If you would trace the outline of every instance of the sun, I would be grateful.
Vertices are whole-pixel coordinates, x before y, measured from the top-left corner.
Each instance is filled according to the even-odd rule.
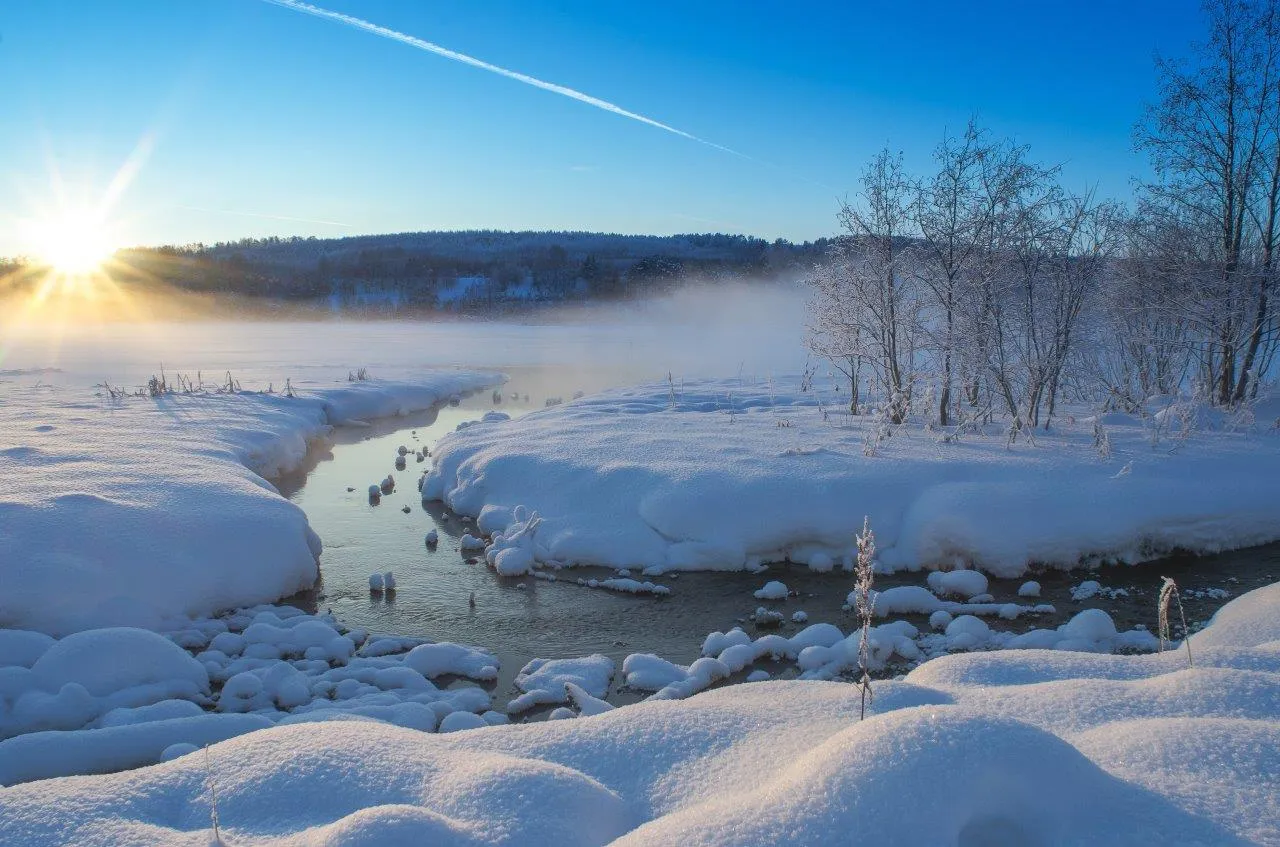
[[[91,276],[101,271],[105,262],[112,256],[116,248],[111,239],[108,226],[101,216],[87,210],[74,209],[62,211],[49,217],[29,222],[27,237],[37,260],[59,274],[70,276]]]

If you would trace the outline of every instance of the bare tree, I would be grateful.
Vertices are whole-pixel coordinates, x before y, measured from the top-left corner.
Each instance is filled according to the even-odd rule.
[[[909,410],[915,372],[921,302],[915,290],[911,248],[912,220],[908,211],[913,189],[903,170],[901,156],[883,150],[864,170],[859,204],[841,203],[840,220],[846,234],[835,242],[828,263],[809,280],[816,293],[810,305],[809,349],[831,360],[850,380],[856,394],[858,369],[865,363],[870,368],[884,395],[888,420],[898,424],[904,421]]]
[[[1201,357],[1214,401],[1224,405],[1243,401],[1270,316],[1271,255],[1274,251],[1280,195],[1280,151],[1277,147],[1277,36],[1275,0],[1208,0],[1209,38],[1191,65],[1159,60],[1160,98],[1136,130],[1138,146],[1149,154],[1158,179],[1147,186],[1148,210],[1192,223],[1189,232],[1206,243],[1204,251],[1215,272],[1201,292],[1201,300],[1212,307],[1201,310],[1200,321],[1206,324]]]
[[[949,425],[954,370],[958,344],[958,302],[964,277],[976,252],[982,160],[991,153],[994,144],[972,119],[961,137],[946,135],[933,154],[938,172],[918,185],[912,211],[915,224],[923,238],[917,271],[926,291],[931,295],[933,318],[929,325],[932,345],[938,356],[940,390],[938,401],[939,424]]]

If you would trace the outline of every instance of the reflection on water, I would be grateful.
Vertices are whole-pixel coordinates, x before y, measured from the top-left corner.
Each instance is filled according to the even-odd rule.
[[[705,634],[739,625],[751,631],[749,615],[760,604],[751,593],[769,579],[780,579],[800,595],[771,605],[787,614],[804,609],[810,623],[828,621],[849,632],[856,624],[841,607],[852,583],[844,573],[817,574],[800,565],[774,564],[766,574],[722,573],[669,574],[658,581],[673,588],[670,597],[631,596],[577,586],[574,578],[613,575],[606,569],[574,569],[557,581],[498,577],[479,559],[459,552],[459,538],[474,525],[435,504],[423,508],[415,483],[431,461],[417,462],[415,454],[464,422],[495,408],[515,416],[543,407],[547,396],[570,397],[582,384],[556,384],[553,372],[515,371],[498,404],[487,390],[464,399],[461,403],[360,428],[338,428],[329,443],[315,447],[306,466],[277,484],[285,495],[301,506],[324,542],[320,583],[313,596],[319,610],[331,609],[345,624],[381,632],[478,645],[497,652],[504,664],[495,694],[503,701],[515,672],[529,659],[605,653],[619,662],[631,652],[652,652],[682,664],[696,659]],[[1232,597],[1272,580],[1280,571],[1280,544],[1212,557],[1172,559],[1140,566],[1119,566],[1067,573],[1052,571],[1039,575],[1043,602],[1055,604],[1058,614],[1009,622],[993,619],[992,626],[1019,630],[1056,626],[1084,607],[1107,609],[1122,630],[1141,623],[1154,629],[1156,600],[1161,574],[1173,577],[1190,594],[1185,601],[1189,620],[1206,621],[1224,600],[1193,595],[1207,588],[1225,588]],[[1130,592],[1128,596],[1072,602],[1069,589],[1087,578]],[[992,580],[990,589],[997,602],[1016,602],[1021,580]],[[379,594],[369,592],[370,573],[394,571],[398,589]],[[922,574],[903,573],[877,577],[877,587],[923,584]],[[396,477],[396,488],[373,505],[366,491],[390,472]],[[394,470],[399,446],[409,448],[405,471]],[[429,550],[423,538],[433,528],[439,532],[439,546]],[[780,630],[785,635],[801,628],[788,622]],[[923,629],[926,620],[905,615]],[[793,665],[780,668],[784,676],[795,672]],[[614,695],[618,703],[634,698]]]

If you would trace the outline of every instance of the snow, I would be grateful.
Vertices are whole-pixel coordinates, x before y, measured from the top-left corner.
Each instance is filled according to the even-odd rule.
[[[489,516],[485,531],[500,532],[517,523],[516,507],[540,518],[527,549],[536,561],[555,565],[592,564],[657,573],[676,570],[754,570],[761,561],[852,562],[864,514],[875,531],[883,568],[969,568],[949,572],[947,593],[973,597],[980,569],[1001,578],[1022,575],[1031,564],[1063,568],[1098,559],[1147,560],[1173,549],[1210,552],[1280,540],[1280,439],[1264,432],[1197,431],[1178,451],[1153,450],[1142,427],[1117,427],[1111,434],[1112,458],[1105,461],[1093,446],[1091,423],[1060,419],[1054,431],[1009,444],[1005,429],[948,440],[912,422],[867,455],[863,449],[877,422],[832,414],[815,391],[801,391],[797,380],[687,379],[676,396],[667,382],[606,391],[511,420],[471,427],[441,440],[422,490],[424,500],[442,500],[460,514]],[[1131,473],[1117,476],[1117,467],[1132,461]]]
[[[976,595],[963,602],[941,599],[928,589],[921,586],[903,585],[872,593],[874,601],[873,611],[876,617],[887,617],[900,614],[911,614],[934,615],[938,613],[972,615],[998,616],[1011,620],[1025,614],[1036,614],[1053,611],[1051,606],[1033,606],[1010,603],[994,603],[990,594]],[[852,607],[855,601],[854,591],[846,597],[846,604]],[[944,575],[934,571],[929,578]],[[985,586],[985,577],[977,573]],[[973,571],[963,571],[959,573],[973,574]]]
[[[439,733],[446,733],[474,729],[484,728],[490,725],[479,715],[460,711],[449,714],[441,721],[438,729]]]
[[[1071,589],[1071,600],[1081,602],[1100,596],[1113,599],[1129,595],[1127,589],[1106,587],[1094,580],[1086,580]]]
[[[1174,456],[1146,451],[1140,427],[1115,426],[1113,445],[1131,471],[1118,477],[1068,424],[1031,445],[975,435],[955,444],[906,429],[866,456],[859,424],[827,419],[788,383],[686,382],[673,408],[667,386],[578,399],[518,421],[491,420],[454,434],[425,488],[471,508],[499,571],[589,563],[663,571],[702,567],[758,570],[762,561],[787,557],[821,571],[850,563],[852,533],[869,514],[888,568],[947,568],[948,600],[921,586],[878,593],[877,612],[930,614],[930,633],[898,619],[869,629],[871,666],[897,671],[950,650],[972,651],[923,662],[900,681],[876,681],[867,720],[858,721],[858,689],[831,681],[856,669],[861,634],[818,622],[790,636],[713,632],[688,666],[637,653],[622,663],[627,685],[652,693],[646,702],[617,709],[604,701],[616,668],[608,657],[534,659],[519,672],[511,714],[552,705],[551,722],[508,725],[485,690],[464,681],[437,688],[439,675],[494,681],[499,662],[487,650],[351,631],[329,616],[253,604],[278,598],[291,579],[314,573],[315,542],[302,518],[258,474],[289,466],[334,422],[394,414],[475,375],[426,375],[405,383],[310,384],[297,398],[251,394],[129,399],[116,406],[58,390],[5,388],[0,410],[0,475],[16,482],[0,495],[0,628],[0,658],[0,786],[0,844],[209,843],[209,791],[215,784],[226,843],[707,844],[845,843],[980,844],[1280,843],[1280,584],[1238,596],[1190,639],[1195,667],[1180,648],[1157,655],[1113,655],[1156,646],[1148,631],[1119,632],[1106,612],[1086,608],[1057,629],[999,633],[981,618],[1032,615],[1043,608],[991,601],[973,565],[1006,575],[1095,555],[1140,558],[1172,545],[1211,550],[1271,537],[1275,515],[1274,449],[1266,437],[1242,432],[1192,436]],[[804,680],[772,681],[753,662],[794,662]]]
[[[578,710],[578,714],[583,717],[588,717],[613,711],[616,707],[601,698],[592,696],[580,686],[571,682],[567,682],[565,687],[570,701]]]
[[[493,703],[485,691],[465,684],[439,690],[430,680],[444,674],[487,682],[497,679],[499,661],[489,652],[454,644],[424,644],[418,639],[368,635],[361,630],[345,630],[332,617],[311,615],[288,606],[257,606],[214,618],[184,620],[163,633],[127,628],[87,629],[47,643],[20,631],[0,630],[5,643],[33,648],[7,651],[12,664],[0,665],[0,770],[14,781],[150,765],[172,744],[224,738],[277,723],[354,718],[374,719],[429,732],[452,713],[486,714]],[[251,714],[254,722],[205,720]],[[24,760],[33,754],[46,757],[38,770]]]
[[[35,630],[55,635],[110,626],[158,627],[175,616],[205,615],[288,596],[314,584],[320,543],[300,508],[281,497],[267,479],[299,465],[310,441],[323,438],[336,422],[407,413],[500,381],[499,375],[456,371],[428,371],[400,380],[295,380],[295,397],[246,391],[233,394],[206,392],[111,400],[82,387],[15,384],[0,385],[0,521],[0,628]]]
[[[1024,582],[1018,589],[1018,596],[1032,598],[1039,597],[1041,592],[1041,587],[1039,582],[1033,580]]]
[[[176,744],[202,746],[272,726],[270,721],[258,715],[236,714],[204,714],[193,716],[79,732],[47,731],[28,733],[0,742],[0,786],[76,774],[107,773],[157,763],[165,751]],[[0,843],[10,843],[2,836],[3,824],[0,824]]]
[[[1276,844],[1280,836],[1280,660],[1276,584],[1238,597],[1192,638],[1197,664],[1189,668],[1182,652],[1133,656],[1037,650],[959,654],[927,662],[898,681],[875,681],[867,718],[859,722],[859,690],[853,685],[816,681],[762,681],[710,690],[680,702],[653,700],[580,719],[491,727],[483,716],[447,717],[449,733],[431,734],[375,721],[309,722],[240,733],[209,748],[209,768],[202,755],[171,757],[204,742],[194,727],[170,728],[187,719],[87,733],[60,733],[92,743],[103,770],[124,762],[121,731],[145,740],[147,761],[171,760],[130,772],[17,784],[0,792],[0,842],[28,845],[146,843],[209,843],[208,778],[215,780],[220,824],[228,843],[711,844],[847,843],[851,832],[867,844]],[[44,751],[64,755],[37,734],[27,757],[6,759],[5,782],[17,782],[44,767]],[[210,715],[200,731],[212,737],[222,721],[266,722],[256,715]],[[565,702],[591,702],[587,687],[568,680]],[[742,648],[742,637],[720,632],[711,647]],[[1076,629],[1096,636],[1101,617],[1079,619]]]
[[[971,649],[988,642],[992,634],[988,625],[979,618],[969,615],[962,615],[953,619],[945,628],[944,632],[949,641],[948,648],[952,650]]]
[[[1091,599],[1099,594],[1101,590],[1101,585],[1096,581],[1088,580],[1071,589],[1071,599],[1078,602]]]
[[[570,698],[567,688],[568,683],[575,685],[592,697],[604,698],[615,669],[614,661],[600,653],[581,658],[567,659],[535,659],[526,664],[515,678],[515,684],[523,693],[509,702],[507,708],[509,714],[517,714],[539,705],[567,703]]]
[[[670,595],[671,591],[669,587],[647,581],[639,581],[628,578],[611,578],[602,580],[588,580],[584,583],[591,587],[597,587],[622,593],[655,595],[660,596]]]
[[[754,591],[754,598],[762,600],[784,600],[788,595],[788,590],[785,584],[779,581],[769,581],[761,589]]]
[[[892,614],[930,614],[943,608],[944,602],[929,590],[921,586],[898,586],[873,594],[874,612],[877,616],[886,617]]]
[[[438,676],[451,674],[484,681],[497,679],[499,664],[497,658],[488,652],[477,648],[447,642],[421,645],[413,648],[403,659],[404,665],[425,677],[433,679]]]
[[[203,703],[211,688],[207,669],[181,648],[161,635],[141,629],[116,628],[73,634],[47,647],[27,670],[21,661],[7,667],[0,665],[0,739],[41,730],[77,729],[119,709],[179,698]]]
[[[31,667],[55,642],[53,638],[43,633],[14,629],[0,629],[0,667],[9,666]]]
[[[930,589],[940,596],[957,596],[967,599],[976,597],[987,593],[988,583],[986,576],[979,572],[972,570],[955,570],[951,571],[936,571],[929,574],[927,580]]]

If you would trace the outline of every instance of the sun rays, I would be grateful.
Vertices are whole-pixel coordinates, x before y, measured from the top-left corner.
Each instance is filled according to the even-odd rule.
[[[72,325],[109,316],[128,319],[137,315],[128,286],[120,282],[148,281],[149,274],[130,266],[126,253],[119,252],[125,243],[125,224],[118,203],[144,164],[153,146],[150,135],[144,135],[100,190],[94,189],[95,179],[68,180],[54,155],[46,153],[47,177],[35,185],[23,186],[21,211],[5,223],[20,239],[21,259],[7,266],[0,262],[0,329],[20,324],[43,325],[60,335],[70,330]]]
[[[34,252],[34,257],[40,265],[47,267],[55,274],[66,277],[91,277],[104,271],[104,266],[116,249],[108,224],[100,212],[86,208],[62,209],[55,214],[27,222],[25,237]]]

